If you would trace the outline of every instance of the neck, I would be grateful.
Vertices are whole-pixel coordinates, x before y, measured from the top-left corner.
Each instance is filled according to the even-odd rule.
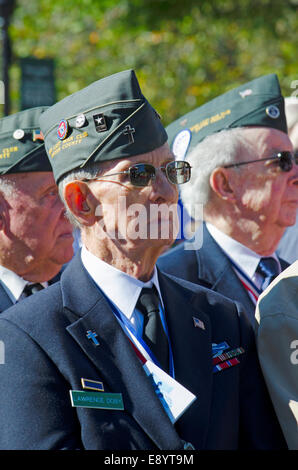
[[[238,218],[235,223],[235,219],[224,218],[220,216],[215,218],[211,217],[206,218],[206,221],[210,222],[221,231],[248,248],[261,256],[270,256],[275,252],[279,244],[281,238],[285,230],[285,227],[263,227],[254,221]]]
[[[152,276],[155,264],[157,259],[163,251],[163,247],[157,246],[158,247],[128,249],[127,242],[123,245],[116,240],[106,239],[96,243],[93,238],[82,234],[82,241],[85,246],[91,253],[99,258],[103,261],[133,277],[144,282],[148,281]]]

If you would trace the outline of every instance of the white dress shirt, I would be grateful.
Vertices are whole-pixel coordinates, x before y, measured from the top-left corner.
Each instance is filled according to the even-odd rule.
[[[257,267],[261,258],[261,256],[222,232],[213,225],[209,223],[206,223],[206,227],[211,235],[225,253],[254,284],[258,288],[260,289],[262,284],[263,279],[261,275],[256,272]],[[282,270],[277,256],[274,252],[271,256],[277,261],[280,271]],[[248,292],[250,296],[255,304],[255,300],[252,294]],[[238,275],[237,270],[233,268],[237,275]]]
[[[143,315],[135,310],[136,305],[141,291],[143,287],[151,288],[154,284],[162,301],[158,279],[157,270],[155,266],[152,277],[148,282],[143,282],[106,263],[94,255],[83,245],[81,252],[81,258],[84,266],[93,280],[119,311],[126,316],[130,323],[133,327],[137,334],[141,336],[143,328]]]
[[[24,289],[27,284],[33,284],[25,280],[14,272],[0,265],[0,281],[3,287],[14,304],[19,301]],[[49,284],[46,282],[41,283],[45,288]]]

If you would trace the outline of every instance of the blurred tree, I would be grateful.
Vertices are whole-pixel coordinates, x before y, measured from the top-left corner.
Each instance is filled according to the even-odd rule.
[[[22,57],[54,58],[56,63],[56,84],[58,100],[106,75],[130,68],[135,69],[143,91],[162,116],[165,125],[186,112],[235,86],[267,73],[276,72],[280,78],[283,94],[288,95],[294,92],[290,85],[298,79],[297,66],[298,23],[297,12],[298,0],[242,0],[238,2],[227,0],[84,0],[18,0],[16,9],[11,20],[10,32],[13,49],[13,65],[11,69],[11,89],[12,113],[19,110],[20,73],[18,59]]]

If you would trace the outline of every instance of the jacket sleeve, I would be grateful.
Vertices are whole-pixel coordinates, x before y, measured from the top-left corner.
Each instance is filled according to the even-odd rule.
[[[269,450],[286,449],[287,446],[272,404],[259,363],[256,347],[254,332],[246,316],[241,310],[241,306],[238,305],[240,333],[241,335],[241,343],[246,351],[245,360],[241,362],[240,383],[240,416],[239,449],[260,449]]]
[[[0,338],[4,351],[4,363],[0,364],[0,449],[7,450],[77,449],[81,447],[79,434],[73,434],[76,428],[74,416],[72,409],[69,405],[69,387],[57,368],[46,354],[32,338],[16,325],[5,319],[0,319]]]

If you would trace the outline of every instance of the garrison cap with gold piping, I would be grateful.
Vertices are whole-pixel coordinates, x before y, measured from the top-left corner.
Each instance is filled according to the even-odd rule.
[[[200,142],[206,137],[219,131],[238,127],[255,126],[261,126],[274,128],[283,132],[287,133],[287,127],[284,106],[284,99],[281,93],[279,82],[276,74],[269,74],[251,81],[227,92],[186,114],[170,124],[166,129],[169,139],[169,144],[173,152],[177,158],[182,159]]]
[[[25,110],[15,114],[10,115],[0,119],[0,175],[16,173],[21,173],[45,171],[47,172],[52,171],[51,165],[49,163],[44,144],[43,135],[39,127],[39,117],[48,107],[37,107]]]
[[[51,107],[41,116],[40,125],[44,135],[46,148],[53,170],[56,183],[65,174],[72,170],[82,168],[88,163],[100,162],[109,160],[120,159],[152,151],[167,142],[167,135],[157,113],[142,94],[134,70],[126,70],[96,81],[87,87],[65,98]]]

